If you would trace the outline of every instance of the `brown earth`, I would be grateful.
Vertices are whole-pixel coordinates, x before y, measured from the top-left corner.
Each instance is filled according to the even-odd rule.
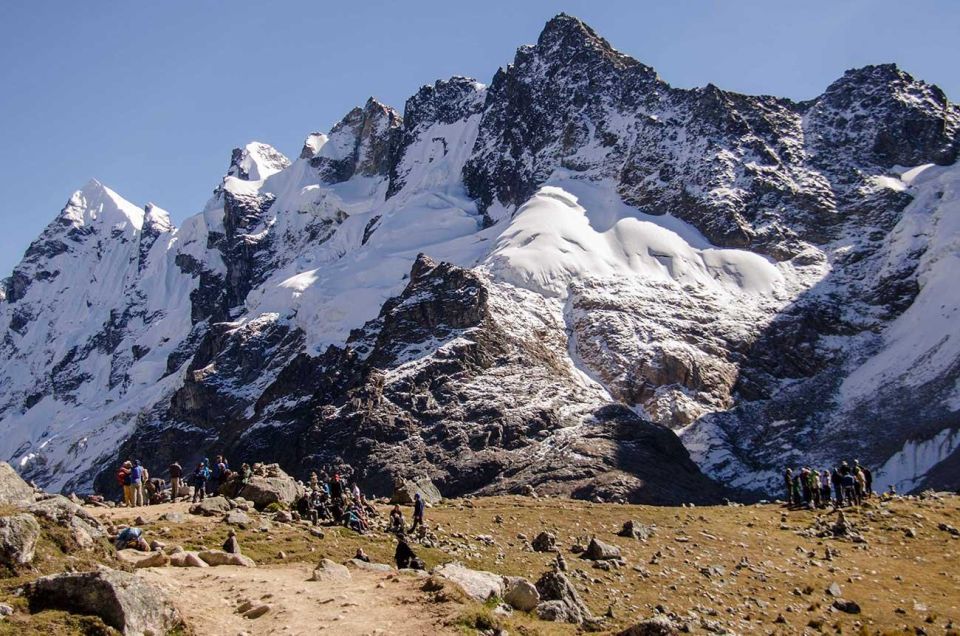
[[[960,540],[938,526],[960,526],[960,496],[873,500],[861,509],[844,511],[865,542],[805,536],[818,520],[831,525],[838,515],[827,511],[789,511],[776,504],[677,508],[590,503],[570,500],[509,497],[451,500],[428,510],[427,518],[435,546],[414,546],[430,566],[456,559],[471,567],[536,580],[553,562],[556,554],[531,552],[525,543],[543,529],[555,533],[567,564],[568,575],[595,615],[612,614],[603,625],[609,634],[662,610],[695,633],[766,633],[933,634],[956,633],[960,615]],[[351,582],[334,584],[308,581],[311,571],[322,557],[344,563],[361,546],[374,561],[391,562],[395,540],[381,531],[362,536],[342,528],[324,528],[324,538],[313,537],[303,525],[271,522],[270,530],[242,529],[237,532],[243,552],[258,562],[259,568],[162,568],[141,572],[170,590],[195,633],[297,634],[324,631],[337,634],[477,633],[477,628],[502,628],[514,634],[574,634],[576,626],[547,623],[519,611],[506,618],[491,611],[494,604],[472,603],[457,595],[424,591],[421,580],[408,576],[353,571]],[[129,521],[142,514],[147,536],[188,548],[219,547],[229,528],[217,519],[188,515],[181,524],[158,520],[168,510],[186,511],[185,503],[136,509],[89,509],[106,522]],[[575,543],[585,545],[591,535],[621,548],[626,565],[604,572],[570,550]],[[12,580],[0,601],[13,603],[18,612],[0,623],[0,633],[32,633],[29,626],[43,624],[43,614],[28,615],[11,599]],[[656,529],[647,541],[616,536],[624,521],[631,519]],[[243,600],[268,603],[271,611],[257,619],[243,619],[234,610]],[[841,598],[857,602],[862,613],[848,614],[831,608],[834,599],[826,590],[834,582],[841,588]],[[90,633],[71,623],[66,633]]]

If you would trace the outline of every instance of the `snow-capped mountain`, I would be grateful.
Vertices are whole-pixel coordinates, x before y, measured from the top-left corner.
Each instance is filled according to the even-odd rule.
[[[221,452],[238,461],[278,461],[299,477],[324,466],[349,467],[370,490],[385,492],[395,477],[428,473],[448,494],[515,491],[530,483],[545,491],[656,502],[713,501],[729,489],[774,489],[782,465],[826,464],[854,456],[876,468],[878,487],[960,486],[960,296],[950,274],[960,265],[960,110],[937,89],[890,65],[853,69],[810,102],[729,93],[716,87],[678,90],[573,17],[560,14],[487,85],[460,76],[423,87],[399,112],[370,98],[325,134],[311,133],[293,162],[265,143],[234,150],[227,172],[202,211],[175,228],[165,212],[149,204],[143,211],[94,180],[75,194],[0,287],[0,455],[48,489],[110,489],[115,459],[135,454],[157,468]]]

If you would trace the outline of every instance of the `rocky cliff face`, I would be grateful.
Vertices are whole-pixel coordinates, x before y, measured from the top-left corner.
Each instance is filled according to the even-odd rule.
[[[890,65],[854,69],[810,102],[733,94],[714,87],[678,90],[573,17],[560,14],[487,86],[460,76],[421,88],[400,113],[372,99],[347,114],[328,134],[312,133],[295,162],[262,143],[235,150],[225,176],[202,211],[176,229],[159,208],[138,209],[95,182],[77,193],[0,288],[2,453],[48,488],[110,488],[110,464],[119,455],[138,455],[156,468],[224,451],[235,460],[278,461],[300,477],[320,467],[338,467],[380,492],[396,478],[428,474],[448,493],[515,491],[528,482],[545,491],[663,503],[716,500],[725,492],[700,471],[730,487],[760,491],[773,486],[782,464],[825,463],[856,455],[902,489],[957,484],[960,365],[956,316],[960,301],[949,285],[958,254],[960,111],[939,90]]]

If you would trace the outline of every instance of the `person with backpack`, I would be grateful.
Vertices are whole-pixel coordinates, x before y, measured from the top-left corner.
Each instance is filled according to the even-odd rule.
[[[121,487],[123,491],[123,504],[128,507],[133,507],[133,491],[129,479],[130,470],[132,469],[132,463],[129,461],[125,461],[117,472],[116,477],[118,483]]]
[[[128,475],[128,480],[132,489],[133,505],[137,507],[144,505],[143,472],[140,460],[136,460]]]
[[[405,569],[412,568],[418,560],[420,561],[410,546],[404,533],[398,533],[398,543],[395,552],[395,561],[398,569]]]
[[[149,552],[150,548],[144,537],[141,529],[136,527],[127,527],[118,533],[115,540],[115,548],[117,551],[129,548],[136,549],[140,551]]]
[[[831,473],[827,470],[823,470],[821,476],[821,503],[823,507],[827,507],[831,502]]]
[[[838,467],[835,467],[831,474],[831,482],[834,494],[836,508],[840,509],[843,505],[842,476]]]
[[[193,499],[193,503],[197,503],[198,500],[203,501],[206,494],[205,490],[207,481],[211,472],[202,461],[198,465],[191,478],[192,484],[194,488]]]
[[[180,493],[181,481],[183,474],[182,466],[175,460],[168,468],[171,484],[171,492],[172,500],[176,501]]]
[[[419,492],[414,495],[414,501],[413,522],[411,528],[409,529],[409,533],[413,533],[416,528],[424,526],[424,521],[425,503]]]

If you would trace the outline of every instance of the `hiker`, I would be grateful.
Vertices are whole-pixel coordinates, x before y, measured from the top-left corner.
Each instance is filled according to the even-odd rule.
[[[418,526],[423,527],[424,525],[424,517],[425,503],[419,492],[415,494],[414,501],[413,522],[409,532],[412,533]]]
[[[162,503],[166,486],[165,481],[160,478],[151,478],[145,483],[146,498],[148,504],[155,505]]]
[[[132,488],[132,493],[134,502],[133,506],[140,506],[144,505],[143,478],[143,469],[140,460],[136,460],[128,475],[128,479]]]
[[[833,489],[836,507],[840,509],[843,505],[842,476],[838,468],[835,467],[831,474],[831,481]]]
[[[353,482],[351,492],[352,500],[356,503],[360,503],[361,499],[361,491],[357,482]]]
[[[229,529],[228,536],[222,547],[224,552],[232,554],[241,554],[239,543],[234,529]]]
[[[319,479],[318,475],[316,471],[312,471],[310,475],[309,482],[309,489],[314,492],[320,488],[319,483]]]
[[[360,506],[363,511],[367,515],[371,517],[378,517],[379,514],[372,504],[368,502],[363,494],[361,494],[360,499]]]
[[[402,510],[398,504],[393,507],[390,513],[390,532],[403,532],[405,525]]]
[[[360,534],[365,534],[365,529],[364,524],[355,506],[351,506],[346,512],[344,516],[344,525]]]
[[[301,520],[305,520],[311,516],[310,498],[306,493],[297,497],[294,504],[294,509]]]
[[[815,469],[811,469],[809,474],[810,486],[814,508],[821,508],[821,502],[820,498],[821,492],[821,486],[819,472]]]
[[[398,536],[398,542],[395,554],[395,561],[398,569],[424,569],[422,560],[417,557],[410,546],[405,535],[401,532]],[[418,565],[421,567],[416,567]]]
[[[793,496],[794,506],[799,507],[802,501],[801,486],[801,476],[797,475],[793,480]]]
[[[335,473],[329,485],[330,489],[330,495],[334,502],[342,499],[343,495],[343,485],[339,473]]]
[[[235,474],[234,485],[235,483],[234,493],[234,497],[238,497],[246,486],[253,475],[252,467],[247,463],[242,463],[239,473]]]
[[[313,491],[310,502],[310,516],[314,526],[319,524],[320,519],[327,520],[330,515],[327,505],[327,495],[322,489]]]
[[[865,466],[861,466],[861,469],[864,475],[865,481],[865,493],[867,497],[871,497],[873,494],[872,486],[873,484],[873,476],[871,471]]]
[[[221,455],[215,456],[215,462],[212,469],[212,474],[210,482],[210,491],[213,496],[218,495],[221,487],[227,479],[229,471],[227,462]]]
[[[865,497],[866,490],[865,485],[865,476],[861,467],[856,463],[854,468],[853,475],[855,479],[855,488],[858,501],[858,505],[860,505]]]
[[[168,470],[171,486],[171,497],[172,501],[176,501],[180,493],[181,481],[183,474],[182,466],[176,461],[175,461],[169,465]]]
[[[368,563],[371,561],[369,557],[362,548],[358,547],[354,559],[357,560]]]
[[[855,505],[859,506],[860,502],[856,492],[856,480],[853,474],[846,465],[841,467],[841,482],[843,493],[843,498],[847,501],[848,505]]]
[[[823,470],[821,476],[820,483],[821,481],[821,493],[820,495],[822,506],[827,507],[831,501],[831,482],[832,478],[829,470]]]
[[[209,469],[207,469],[205,463],[200,462],[193,474],[191,479],[194,490],[192,502],[195,503],[199,500],[203,501],[206,494],[205,490],[207,480],[209,476]]]
[[[784,475],[784,482],[787,494],[786,497],[787,505],[790,506],[794,505],[796,503],[793,498],[793,474],[791,468],[786,468]]]
[[[146,552],[150,551],[149,546],[143,536],[142,530],[136,527],[127,527],[117,534],[115,541],[115,547],[117,551],[129,548],[135,549]]]
[[[122,487],[123,493],[123,504],[128,507],[133,507],[133,501],[132,486],[129,480],[129,474],[133,464],[129,461],[125,461],[117,472],[116,477],[118,484]]]

